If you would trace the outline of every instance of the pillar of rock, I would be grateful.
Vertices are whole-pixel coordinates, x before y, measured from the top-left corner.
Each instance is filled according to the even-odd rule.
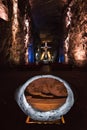
[[[78,66],[82,66],[86,64],[87,64],[87,11],[86,4],[87,6],[87,1],[81,0],[73,0],[73,5],[71,7],[71,11],[72,15],[71,20],[71,24],[70,24],[68,33],[69,35],[69,43],[68,41],[69,45],[68,52],[69,62],[71,62],[76,65]]]
[[[24,49],[23,36],[23,28],[21,24],[21,20],[22,20],[20,16],[20,14],[18,6],[18,0],[12,0],[12,4],[13,4],[12,8],[12,12],[11,25],[11,38],[12,38],[10,42],[10,53],[9,51],[10,54],[9,61],[14,64],[20,64],[22,60],[22,57],[24,56],[22,56],[24,52],[23,47]]]
[[[23,39],[24,43],[24,48],[25,52],[24,57],[25,64],[28,64],[29,62],[29,48],[30,44],[33,44],[33,33],[32,20],[30,7],[29,2],[30,1],[26,0],[25,8],[24,12],[23,23],[23,27],[24,37],[24,41]]]
[[[2,26],[5,26],[4,29],[5,30],[7,30],[6,35],[4,38],[3,42],[2,40],[2,45],[4,45],[2,53],[4,58],[3,61],[4,59],[5,64],[7,64],[7,63],[11,65],[12,67],[12,65],[25,64],[25,62],[28,63],[28,57],[27,55],[28,51],[28,47],[30,42],[32,38],[32,22],[30,12],[29,1],[27,0],[23,1],[13,0],[6,0],[8,5],[8,16],[9,21],[7,23],[8,26],[6,27],[5,25]],[[23,3],[23,8],[22,6]]]
[[[33,39],[32,34],[33,36],[32,31],[33,33],[32,28],[32,22],[30,10],[29,1],[27,0],[23,1],[25,2],[23,3],[20,1],[16,0],[12,0],[13,4],[12,23],[11,21],[12,25],[11,27],[12,31],[11,29],[12,33],[12,39],[11,39],[12,41],[10,49],[10,56],[9,60],[15,64],[20,64],[20,63],[24,64],[26,63],[27,65],[28,61],[28,49],[29,45]],[[22,9],[22,4],[24,4],[23,7]],[[21,3],[18,3],[19,2]]]

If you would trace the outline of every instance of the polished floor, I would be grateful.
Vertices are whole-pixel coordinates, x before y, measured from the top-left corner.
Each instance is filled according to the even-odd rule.
[[[20,69],[21,68],[13,68],[9,69],[5,68],[0,69],[0,114],[0,129],[3,130],[24,130],[43,129],[45,130],[46,128],[58,130],[86,130],[87,128],[87,70],[83,69],[71,68],[60,66],[54,66],[57,67],[53,69],[48,66],[43,66],[39,68],[40,69],[34,68],[30,69],[29,66],[26,70],[26,66],[24,69],[24,67]],[[43,74],[49,74],[60,77],[61,78],[67,81],[71,87],[72,91],[73,90],[75,98],[75,102],[74,105],[70,111],[64,116],[65,120],[66,123],[63,125],[46,125],[26,124],[25,121],[27,117],[20,109],[15,100],[14,95],[17,88],[22,85],[25,81],[34,76],[38,75],[42,75]]]

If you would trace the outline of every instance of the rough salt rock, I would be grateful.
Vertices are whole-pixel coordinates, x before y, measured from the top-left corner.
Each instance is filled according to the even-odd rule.
[[[26,115],[31,117],[33,120],[44,121],[53,121],[61,118],[61,116],[65,115],[71,108],[73,106],[74,102],[74,96],[72,91],[68,83],[62,79],[58,77],[50,75],[39,75],[41,76],[36,76],[30,79],[18,89],[15,95],[16,100],[18,104],[22,110]],[[26,89],[29,85],[30,84],[34,81],[39,79],[43,79],[41,78],[51,78],[55,79],[64,84],[65,87],[67,91],[67,96],[66,100],[63,105],[59,107],[54,110],[53,109],[51,110],[45,111],[41,111],[34,108],[32,106],[27,100],[25,96],[25,91]],[[55,92],[52,93],[51,91],[50,91],[53,95]]]

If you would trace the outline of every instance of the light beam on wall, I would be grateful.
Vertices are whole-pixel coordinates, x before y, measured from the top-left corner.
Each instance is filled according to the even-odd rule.
[[[25,51],[25,63],[28,64],[28,51],[29,37],[29,26],[30,28],[29,20],[29,16],[28,18],[27,14],[25,14],[24,19],[24,37]]]
[[[71,12],[71,8],[73,4],[73,0],[72,0],[67,9],[65,21],[66,27],[67,30],[71,24],[72,13]],[[69,40],[70,36],[68,31],[68,34],[65,40],[64,48],[65,50],[65,56],[64,54],[65,58],[65,63],[68,63],[69,61],[68,53],[69,47]]]
[[[27,63],[31,62],[29,63],[34,62],[34,54],[33,45],[32,34],[31,30],[32,28],[31,21],[32,23],[31,18],[31,17],[29,13],[29,11],[30,11],[28,6],[26,5],[24,19],[24,30],[23,28],[24,32],[24,43],[25,47],[24,45],[25,51],[25,64],[29,64]]]
[[[19,26],[18,17],[18,0],[12,0],[13,4],[13,10],[12,23],[12,46],[10,50],[11,51],[10,54],[10,59],[16,63],[17,65],[20,61],[20,57],[19,54],[20,56],[20,51],[22,50],[18,50],[19,46],[18,43],[19,45],[17,35],[19,30]]]

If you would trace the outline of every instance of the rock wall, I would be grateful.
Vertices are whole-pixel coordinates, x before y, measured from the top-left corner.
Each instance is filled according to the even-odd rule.
[[[26,48],[27,48],[30,41],[31,35],[31,30],[33,33],[32,29],[30,11],[29,13],[30,9],[29,6],[29,2],[28,0],[24,1],[23,5],[23,9],[20,0],[7,0],[4,2],[6,2],[8,10],[8,19],[10,20],[6,21],[3,21],[5,20],[0,21],[0,25],[2,29],[3,30],[0,30],[1,37],[0,38],[1,45],[0,46],[1,46],[0,51],[1,56],[0,58],[1,64],[5,64],[6,65],[8,64],[12,66],[12,65],[25,64],[25,58]],[[27,31],[25,27],[26,25],[27,27],[27,24],[25,18],[26,14],[28,18],[28,22],[29,26],[28,25],[29,31]],[[26,11],[26,7],[28,7],[27,13]],[[25,45],[26,43],[26,39],[27,41],[27,46]],[[28,40],[26,36],[28,35]]]
[[[74,0],[74,2],[71,8],[72,17],[71,20],[71,24],[69,28],[69,49],[68,54],[69,58],[69,62],[78,66],[82,66],[87,64],[87,1],[81,0]]]

